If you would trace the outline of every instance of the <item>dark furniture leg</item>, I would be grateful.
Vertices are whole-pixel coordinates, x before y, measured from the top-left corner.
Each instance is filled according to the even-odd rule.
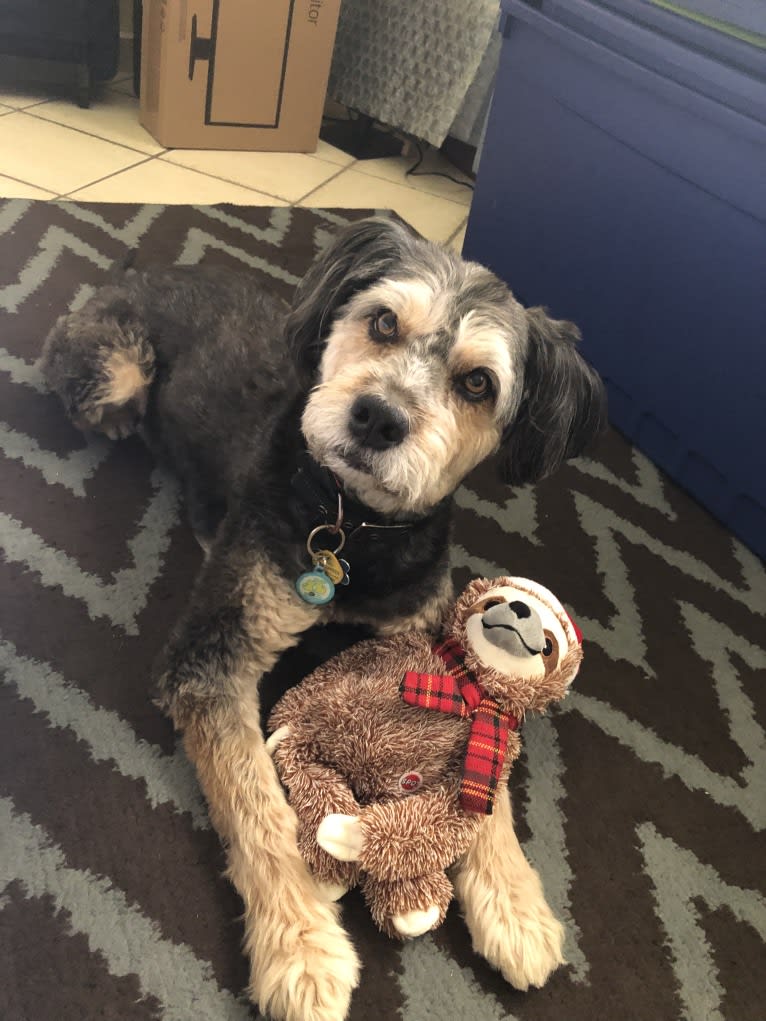
[[[76,80],[75,87],[76,99],[79,107],[84,108],[89,108],[91,100],[92,86],[92,77],[89,65],[86,63],[80,63],[75,66],[75,72]]]
[[[133,0],[133,35],[134,39],[133,50],[133,89],[136,97],[140,97],[141,65],[142,16],[143,12],[142,5],[142,0]]]

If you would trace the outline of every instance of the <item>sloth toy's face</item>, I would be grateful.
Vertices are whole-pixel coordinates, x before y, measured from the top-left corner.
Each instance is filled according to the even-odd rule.
[[[554,608],[543,596],[543,590],[535,591],[536,586],[520,583],[502,584],[489,590],[470,607],[465,629],[467,645],[484,666],[506,676],[531,680],[541,679],[555,671],[573,644],[573,633],[568,634],[560,618],[564,608]]]

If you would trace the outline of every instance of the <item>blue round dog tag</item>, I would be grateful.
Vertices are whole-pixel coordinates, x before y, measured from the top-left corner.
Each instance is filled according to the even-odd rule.
[[[306,602],[313,605],[323,605],[331,601],[335,594],[335,585],[325,572],[320,569],[315,569],[301,574],[295,584],[296,590],[301,598]]]

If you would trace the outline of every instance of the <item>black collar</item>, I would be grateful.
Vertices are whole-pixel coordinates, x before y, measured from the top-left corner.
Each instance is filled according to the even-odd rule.
[[[410,521],[401,521],[386,517],[345,492],[342,484],[330,469],[314,460],[307,451],[299,457],[298,466],[290,482],[291,494],[300,506],[303,514],[309,513],[316,525],[322,524],[335,525],[338,514],[338,496],[342,497],[342,525],[347,537],[360,528],[378,528],[407,529],[427,520],[430,515]]]

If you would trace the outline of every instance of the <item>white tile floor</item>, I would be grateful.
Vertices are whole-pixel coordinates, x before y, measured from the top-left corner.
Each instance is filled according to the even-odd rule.
[[[201,203],[229,202],[239,204],[392,208],[428,238],[461,248],[472,191],[441,177],[406,177],[406,170],[415,162],[412,156],[359,161],[323,142],[313,155],[164,149],[139,125],[138,108],[127,73],[100,89],[89,110],[80,109],[70,98],[30,90],[0,91],[0,197],[57,198],[112,202]],[[462,176],[437,153],[429,153],[424,169],[443,169],[454,176]]]

